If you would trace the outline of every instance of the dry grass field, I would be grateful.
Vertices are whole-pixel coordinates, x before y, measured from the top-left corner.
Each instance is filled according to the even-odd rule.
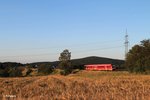
[[[44,76],[31,77],[19,78],[0,78],[0,100],[150,100],[150,76],[148,75],[140,75],[130,74],[127,72],[109,72],[89,71],[82,71],[75,74],[74,74],[67,76],[54,75]]]

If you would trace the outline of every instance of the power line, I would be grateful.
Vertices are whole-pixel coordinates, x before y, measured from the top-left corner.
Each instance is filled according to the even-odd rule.
[[[56,55],[60,54],[58,53],[42,53],[44,54],[39,54],[29,55],[25,55],[11,56],[1,56],[0,58],[15,58],[18,57],[16,58],[20,57],[24,57],[37,56],[42,56],[49,55],[47,56]],[[114,46],[112,47],[100,48],[87,50],[83,50],[75,51],[77,53],[85,53],[90,52],[103,50],[107,50],[117,48],[121,48],[124,46]]]
[[[80,48],[85,46],[94,45],[92,44],[96,45],[99,44],[97,45],[102,45],[103,44],[104,45],[105,44],[118,42],[123,40],[112,40],[114,41],[110,41],[96,42],[85,43],[77,44],[68,45],[60,46],[54,46],[43,48],[27,48],[13,49],[1,49],[2,52],[2,50],[7,51],[11,51],[9,50],[13,51],[11,50],[16,51],[17,49],[17,51],[21,50],[19,51],[25,51],[23,50],[27,51],[26,50],[32,51],[30,50],[43,50],[52,49],[65,48],[63,47],[72,48]]]
[[[98,51],[105,50],[109,50],[117,48],[121,48],[125,46],[112,46],[114,47],[110,47],[100,48],[87,50],[82,50],[78,51],[83,53],[84,52],[89,52]]]

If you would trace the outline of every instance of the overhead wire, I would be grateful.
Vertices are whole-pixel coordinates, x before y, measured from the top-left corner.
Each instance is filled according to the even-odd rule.
[[[17,48],[7,49],[0,49],[2,52],[2,50],[7,51],[21,51],[19,50],[24,51],[28,50],[26,51],[30,50],[28,51],[33,50],[41,50],[54,49],[67,47],[70,48],[79,48],[84,46],[95,45],[101,45],[99,46],[109,43],[113,43],[118,42],[123,40],[113,40],[111,41],[104,41],[100,42],[100,41],[95,42],[83,43],[78,44],[66,45],[56,46],[46,47],[32,48],[23,48],[15,49]]]
[[[11,58],[9,57],[13,58],[24,57],[39,56],[47,56],[52,55],[50,56],[54,55],[58,55],[60,53],[41,53],[43,54],[39,54],[25,55],[11,56],[1,56],[0,58]],[[112,47],[98,48],[95,49],[94,47],[94,49],[84,50],[72,51],[75,53],[82,53],[83,54],[84,53],[96,51],[105,50],[106,50],[110,49],[108,50],[116,48],[121,48],[125,46],[114,46]]]
[[[108,50],[117,48],[121,48],[124,46],[120,45],[122,46],[115,46],[107,47],[90,49],[82,50],[81,49],[82,48],[86,46],[90,46],[90,45],[94,46],[92,45],[97,45],[97,44],[102,46],[102,44],[106,46],[105,44],[109,43],[113,43],[121,41],[122,40],[112,40],[114,41],[109,41],[97,42],[83,43],[70,45],[62,46],[61,47],[62,48],[66,47],[70,49],[73,49],[72,52],[78,54],[83,53],[81,54],[95,51],[106,50]],[[31,57],[35,56],[34,57],[44,56],[48,56],[59,55],[59,54],[58,50],[57,52],[53,53],[48,52],[48,53],[31,54],[30,56],[30,54],[24,55],[18,55],[12,56],[14,55],[10,56],[0,56],[0,58],[4,59],[9,58],[20,58]],[[24,48],[16,49],[10,49],[14,51],[15,50],[22,50],[20,51],[25,50],[40,50],[55,49],[60,48],[60,45],[59,47],[54,46],[56,47],[39,48],[26,48],[22,49]],[[80,49],[80,50],[76,50],[73,48],[80,48]]]

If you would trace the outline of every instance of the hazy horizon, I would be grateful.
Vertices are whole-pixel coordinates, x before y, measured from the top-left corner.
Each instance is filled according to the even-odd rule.
[[[92,1],[86,0],[77,0],[73,1],[67,0],[54,0],[56,1],[48,0],[27,0],[23,1],[15,0],[9,0],[5,1],[0,1],[0,52],[0,62],[15,62],[28,63],[32,62],[53,61],[57,61],[61,52],[65,49],[69,49],[70,52],[72,52],[72,59],[81,58],[91,56],[105,57],[109,58],[120,59],[124,59],[125,52],[124,43],[125,42],[124,37],[127,29],[128,30],[129,40],[130,43],[129,48],[136,44],[140,43],[141,40],[150,38],[150,28],[149,30],[150,22],[150,5],[149,7],[150,1],[148,0],[141,1],[133,0],[127,0],[123,1],[115,0],[111,1],[107,0],[96,0]]]

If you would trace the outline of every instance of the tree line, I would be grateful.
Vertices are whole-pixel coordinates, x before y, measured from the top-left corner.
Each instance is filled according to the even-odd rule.
[[[146,39],[148,40],[144,40],[139,43],[141,44],[138,44],[132,47],[132,48],[128,53],[126,56],[126,60],[125,65],[127,68],[129,72],[134,73],[140,73],[149,74],[150,72],[150,39]]]

